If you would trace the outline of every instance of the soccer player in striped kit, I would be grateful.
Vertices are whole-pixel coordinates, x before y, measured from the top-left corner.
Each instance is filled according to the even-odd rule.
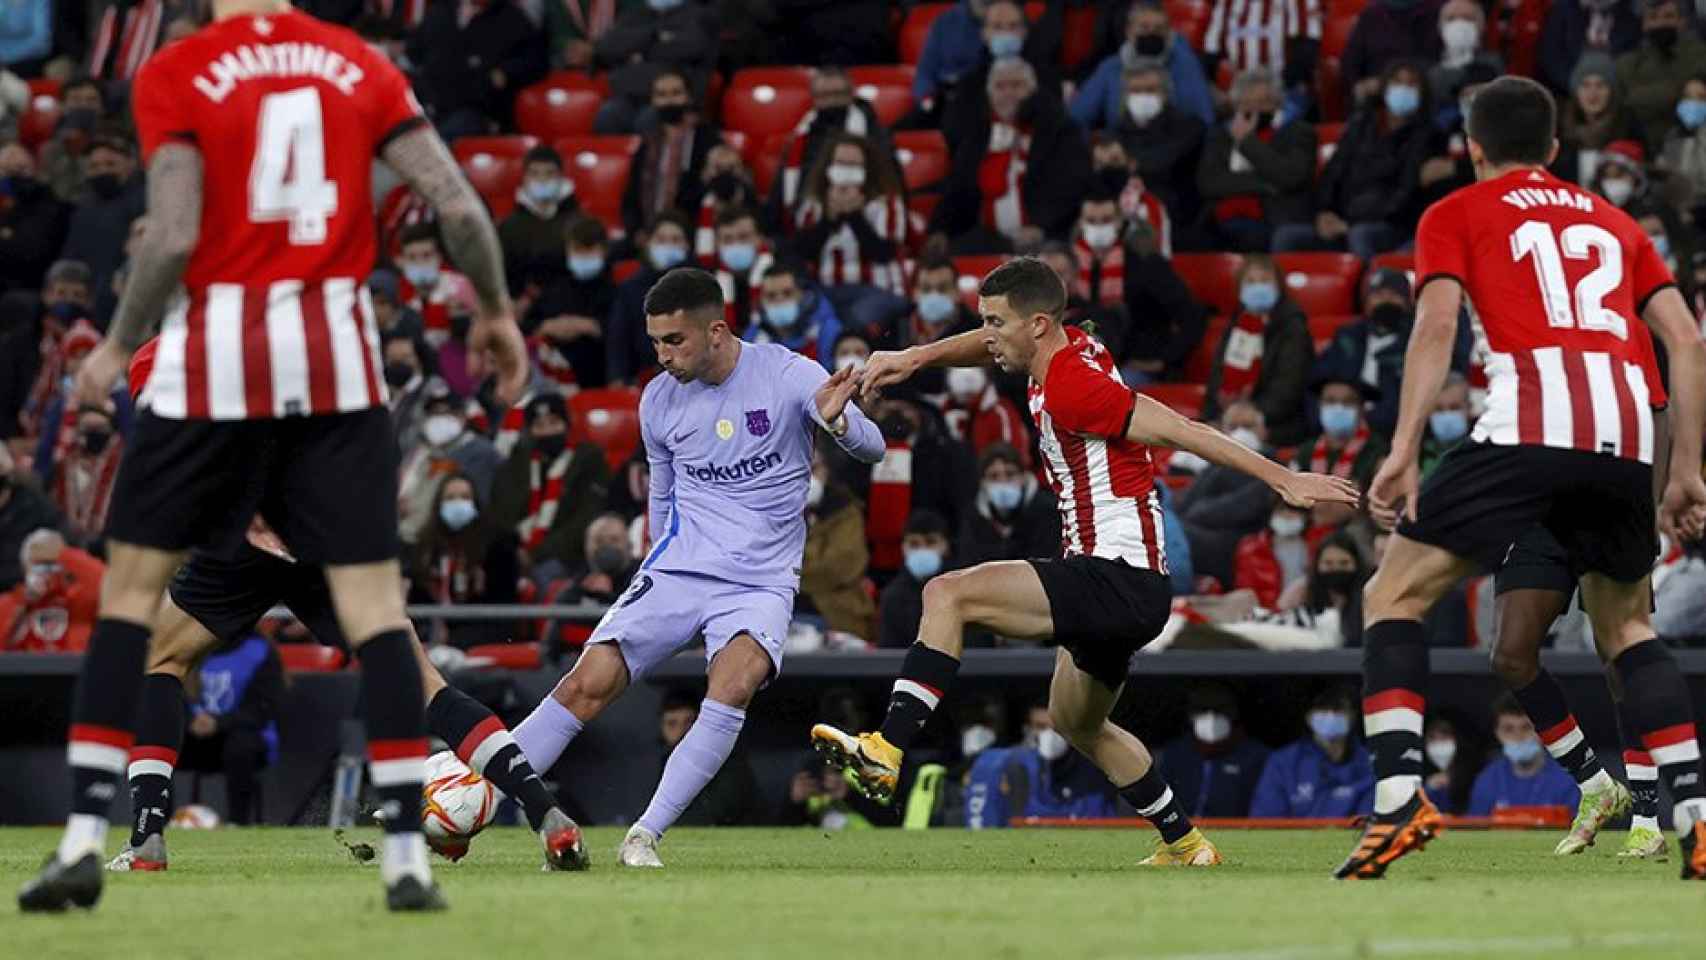
[[[152,56],[131,87],[132,106],[148,174],[149,239],[135,259],[107,338],[85,361],[76,387],[83,403],[102,405],[131,357],[161,321],[160,343],[146,398],[118,476],[108,530],[109,563],[97,622],[77,685],[68,750],[73,806],[58,850],[17,896],[25,912],[94,906],[101,894],[107,817],[126,767],[153,619],[168,583],[190,549],[228,541],[259,510],[303,561],[324,568],[339,622],[366,676],[365,714],[371,777],[387,815],[380,873],[392,911],[437,910],[446,906],[430,873],[419,816],[426,743],[425,703],[403,607],[397,554],[396,451],[380,369],[377,326],[362,281],[376,258],[370,166],[377,155],[435,207],[450,255],[475,286],[480,306],[467,342],[478,373],[495,356],[503,402],[515,401],[525,373],[524,348],[506,292],[500,247],[486,210],[425,118],[403,75],[352,32],[317,21],[281,0],[213,0],[213,23]]]
[[[1038,426],[1049,481],[1059,498],[1064,543],[1062,557],[988,563],[936,577],[926,585],[918,639],[907,652],[881,729],[855,735],[821,723],[811,730],[812,745],[835,767],[849,771],[861,793],[883,800],[894,795],[903,758],[958,675],[964,626],[973,624],[1014,639],[1054,639],[1059,645],[1048,705],[1056,729],[1105,773],[1127,801],[1158,828],[1161,844],[1145,865],[1209,866],[1220,862],[1219,853],[1182,810],[1140,740],[1107,719],[1129,673],[1133,654],[1159,634],[1170,614],[1171,596],[1150,446],[1170,446],[1258,476],[1287,502],[1305,509],[1320,501],[1355,504],[1360,494],[1347,480],[1290,470],[1122,385],[1108,349],[1080,329],[1062,324],[1068,294],[1057,274],[1039,259],[1026,257],[1001,265],[985,278],[978,293],[983,328],[903,351],[873,354],[862,377],[867,392],[904,380],[924,366],[979,366],[992,360],[1005,371],[1029,371],[1030,408]]]
[[[1653,479],[1656,440],[1648,383],[1632,324],[1645,322],[1663,342],[1670,362],[1671,471],[1656,520],[1674,535],[1697,539],[1706,527],[1706,485],[1700,477],[1702,421],[1706,418],[1706,346],[1665,265],[1638,224],[1614,205],[1545,172],[1557,150],[1551,94],[1531,80],[1506,76],[1482,88],[1473,100],[1467,130],[1478,181],[1429,207],[1417,230],[1418,311],[1407,352],[1399,420],[1389,457],[1370,488],[1371,509],[1380,522],[1397,527],[1381,567],[1364,591],[1364,727],[1377,778],[1374,812],[1357,847],[1334,873],[1341,878],[1380,878],[1394,861],[1431,841],[1442,821],[1422,790],[1422,727],[1430,663],[1421,621],[1430,606],[1459,580],[1479,569],[1498,569],[1514,542],[1538,523],[1557,539],[1576,570],[1597,645],[1618,676],[1631,718],[1673,798],[1684,878],[1706,878],[1706,801],[1692,703],[1679,666],[1653,634],[1649,574],[1657,549]],[[1467,442],[1453,449],[1421,485],[1416,456],[1431,405],[1446,375],[1457,318],[1466,298],[1473,305],[1489,349],[1489,403]]]

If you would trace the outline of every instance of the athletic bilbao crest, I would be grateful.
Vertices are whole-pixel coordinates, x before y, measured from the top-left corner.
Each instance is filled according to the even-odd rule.
[[[749,434],[755,437],[765,436],[772,429],[767,409],[745,411],[746,423]]]

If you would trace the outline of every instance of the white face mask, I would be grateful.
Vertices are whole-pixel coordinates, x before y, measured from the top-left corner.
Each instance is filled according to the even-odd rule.
[[[1116,242],[1119,228],[1118,223],[1105,223],[1103,224],[1084,224],[1081,228],[1082,235],[1086,243],[1093,249],[1102,250],[1109,248]]]
[[[1480,43],[1480,30],[1473,21],[1465,19],[1452,19],[1441,25],[1441,35],[1443,43],[1449,51],[1460,53],[1471,51]]]
[[[1282,538],[1293,538],[1299,536],[1304,530],[1305,522],[1302,517],[1292,514],[1272,515],[1270,522],[1270,527],[1275,536]]]
[[[448,414],[436,414],[425,418],[422,429],[423,437],[430,446],[442,447],[454,440],[462,431],[462,425],[455,416]]]
[[[862,186],[866,179],[866,172],[863,167],[845,164],[833,164],[827,168],[828,182],[833,186]]]
[[[962,756],[969,757],[976,755],[994,744],[997,738],[995,732],[990,727],[980,724],[966,727],[961,734],[961,744]]]
[[[856,371],[863,369],[867,361],[865,356],[858,354],[844,354],[836,358],[835,364],[838,371],[844,369],[850,368]]]
[[[1197,740],[1207,744],[1215,744],[1224,740],[1230,734],[1231,722],[1227,715],[1213,711],[1206,711],[1194,715],[1192,719],[1193,734]]]
[[[814,474],[809,478],[806,500],[807,507],[815,507],[821,502],[824,491],[824,483]]]
[[[957,399],[966,400],[981,394],[987,385],[988,380],[986,372],[980,367],[957,367],[948,369],[945,380],[948,391]]]
[[[1239,427],[1231,430],[1228,435],[1232,439],[1248,449],[1259,451],[1261,447],[1261,439],[1255,430],[1247,427]]]
[[[1039,754],[1046,760],[1052,761],[1064,756],[1070,746],[1064,737],[1053,729],[1046,729],[1036,732],[1036,748]]]
[[[1133,120],[1140,124],[1145,123],[1157,116],[1163,108],[1164,104],[1162,95],[1151,93],[1133,93],[1128,94],[1125,101],[1126,107]]]
[[[1443,739],[1427,740],[1425,747],[1426,756],[1436,769],[1443,771],[1449,768],[1455,756],[1456,750],[1456,744],[1454,740]]]
[[[1614,204],[1621,207],[1629,200],[1634,190],[1634,182],[1630,179],[1620,177],[1601,181],[1601,186],[1604,196]]]

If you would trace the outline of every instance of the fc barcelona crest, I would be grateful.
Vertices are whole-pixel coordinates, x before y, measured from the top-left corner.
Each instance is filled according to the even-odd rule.
[[[749,434],[755,437],[765,436],[771,430],[771,425],[767,409],[745,411],[746,423]]]

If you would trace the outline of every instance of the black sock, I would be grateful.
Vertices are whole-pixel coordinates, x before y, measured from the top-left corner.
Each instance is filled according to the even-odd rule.
[[[1654,638],[1627,649],[1613,661],[1643,743],[1655,762],[1659,778],[1677,806],[1689,805],[1695,808],[1697,817],[1705,813],[1706,785],[1702,780],[1699,749],[1690,696],[1685,679],[1671,653],[1661,640]]]
[[[555,801],[501,721],[481,703],[448,684],[436,694],[427,709],[428,728],[431,734],[445,741],[467,765],[521,804],[532,829],[539,830],[547,812],[555,806]]]
[[[1562,688],[1549,672],[1541,668],[1532,682],[1521,689],[1511,691],[1528,716],[1549,753],[1579,784],[1585,784],[1602,771],[1602,766],[1583,735],[1567,704]]]
[[[885,740],[903,752],[916,740],[940,700],[951,688],[960,665],[958,659],[916,642],[906,652],[899,678],[895,682],[888,711],[880,730]]]
[[[1365,734],[1376,780],[1375,814],[1391,813],[1403,807],[1420,787],[1424,771],[1422,734],[1426,687],[1429,679],[1429,662],[1423,626],[1416,620],[1384,620],[1367,627],[1364,636],[1364,676],[1362,708]]]
[[[1642,742],[1627,696],[1626,694],[1616,702],[1620,736],[1624,745],[1623,756],[1626,780],[1633,799],[1632,814],[1636,817],[1657,819],[1659,808],[1657,770],[1652,757]]]
[[[139,848],[150,835],[162,833],[172,812],[171,789],[173,772],[177,763],[183,734],[185,701],[182,682],[172,674],[149,674],[144,678],[142,695],[137,717],[135,743],[130,753],[129,782],[134,818],[130,845]]]
[[[72,771],[72,812],[107,819],[128,761],[133,739],[132,730],[147,654],[150,628],[123,620],[104,618],[96,622],[76,686],[67,754]]]
[[[1146,773],[1132,784],[1119,788],[1119,794],[1158,830],[1164,842],[1173,843],[1186,835],[1192,828],[1191,821],[1181,808],[1170,788],[1162,777],[1157,766],[1153,765]]]
[[[404,629],[379,632],[357,650],[363,676],[365,716],[371,780],[380,799],[386,834],[419,832],[422,784],[427,746],[421,679],[410,636]]]

